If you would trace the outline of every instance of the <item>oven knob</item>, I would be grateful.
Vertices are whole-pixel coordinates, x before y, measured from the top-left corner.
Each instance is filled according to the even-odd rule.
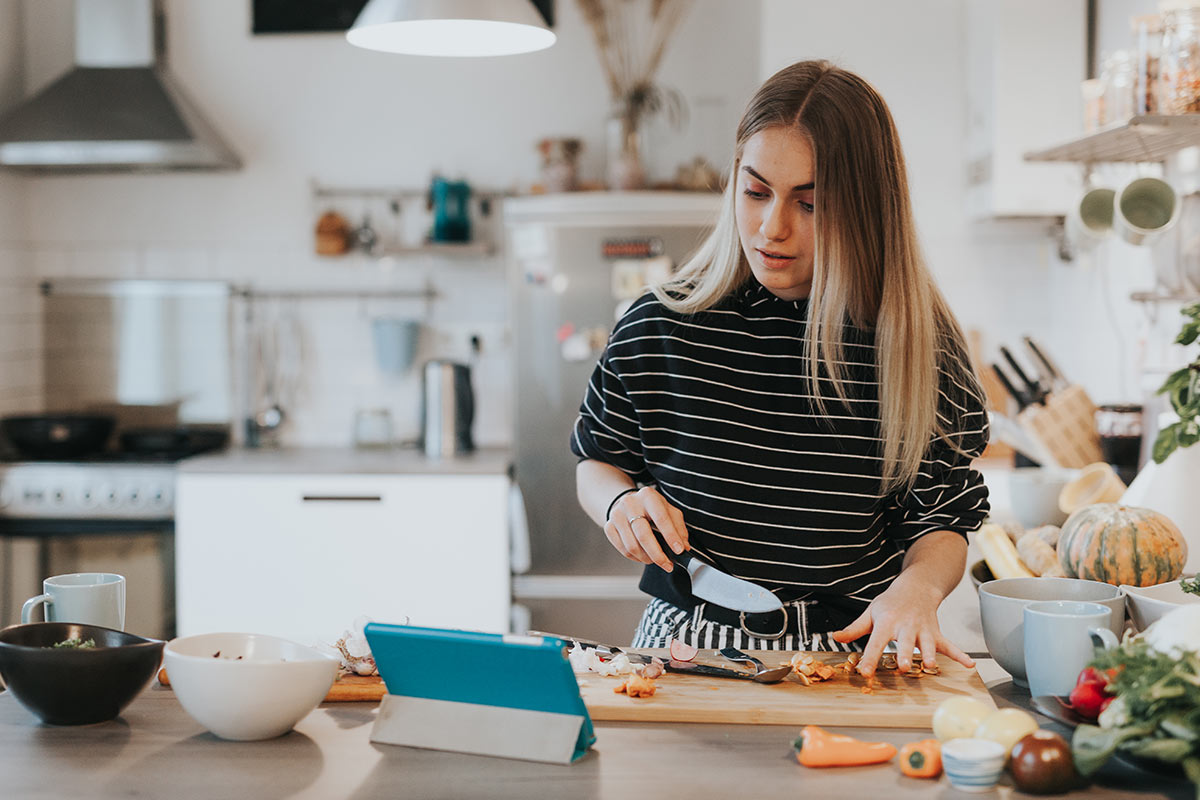
[[[165,487],[159,486],[154,489],[151,495],[151,504],[156,507],[165,507],[169,505],[170,499],[168,491]]]
[[[26,505],[40,505],[44,499],[44,493],[42,490],[34,488],[26,488],[23,493],[22,499]]]
[[[130,506],[136,508],[144,505],[145,496],[138,487],[132,487],[127,494],[127,499]]]
[[[81,494],[81,502],[84,507],[92,508],[97,506],[99,501],[99,496],[97,490],[92,487],[85,487]]]
[[[62,507],[67,500],[65,491],[60,488],[52,490],[51,495],[51,501],[54,506]]]
[[[116,489],[111,488],[107,488],[102,496],[102,501],[104,505],[110,508],[115,508],[121,504],[121,498]]]
[[[0,508],[6,508],[11,505],[13,498],[13,491],[9,485],[0,485]]]

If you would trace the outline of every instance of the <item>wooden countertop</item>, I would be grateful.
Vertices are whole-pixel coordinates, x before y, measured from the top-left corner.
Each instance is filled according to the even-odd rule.
[[[368,738],[377,707],[374,703],[326,704],[304,719],[293,732],[274,740],[245,743],[227,742],[213,737],[186,715],[169,689],[152,685],[115,721],[88,726],[56,727],[41,725],[9,695],[0,694],[0,795],[27,800],[70,797],[109,798],[143,797],[182,800],[234,797],[374,800],[398,798],[659,797],[853,798],[858,797],[918,798],[1027,797],[1005,785],[983,796],[957,791],[944,779],[934,782],[903,777],[895,764],[818,771],[798,766],[789,745],[799,729],[767,725],[598,723],[595,751],[569,767],[372,744]],[[1114,764],[1106,767],[1092,785],[1067,797],[1195,799],[1191,785]],[[928,735],[928,731],[855,728],[844,733],[899,744]],[[1006,679],[990,688],[999,705],[1023,703]]]
[[[347,447],[298,447],[294,448],[232,448],[222,452],[197,456],[180,462],[178,470],[181,474],[360,474],[486,475],[507,474],[512,462],[511,450],[503,447],[485,447],[468,454],[444,458],[430,458],[417,448],[362,449]]]

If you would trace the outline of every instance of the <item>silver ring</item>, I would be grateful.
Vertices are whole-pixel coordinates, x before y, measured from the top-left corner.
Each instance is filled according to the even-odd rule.
[[[631,526],[636,520],[643,519],[649,523],[649,518],[646,514],[642,514],[632,517],[628,518],[628,521]]]

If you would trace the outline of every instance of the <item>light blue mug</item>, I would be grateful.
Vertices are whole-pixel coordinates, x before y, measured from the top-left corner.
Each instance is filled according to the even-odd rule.
[[[1031,695],[1068,695],[1076,685],[1078,675],[1094,657],[1096,648],[1114,648],[1120,643],[1109,628],[1111,609],[1098,603],[1071,601],[1045,601],[1028,604],[1023,613],[1025,667]]]

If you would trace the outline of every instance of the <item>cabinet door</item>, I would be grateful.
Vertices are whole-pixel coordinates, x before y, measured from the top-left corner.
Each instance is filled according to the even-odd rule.
[[[504,632],[509,626],[510,580],[506,508],[508,481],[505,476],[233,475],[183,474],[177,486],[177,580],[178,628],[181,635],[222,630],[261,632],[307,643],[334,640],[361,615],[377,621]]]

